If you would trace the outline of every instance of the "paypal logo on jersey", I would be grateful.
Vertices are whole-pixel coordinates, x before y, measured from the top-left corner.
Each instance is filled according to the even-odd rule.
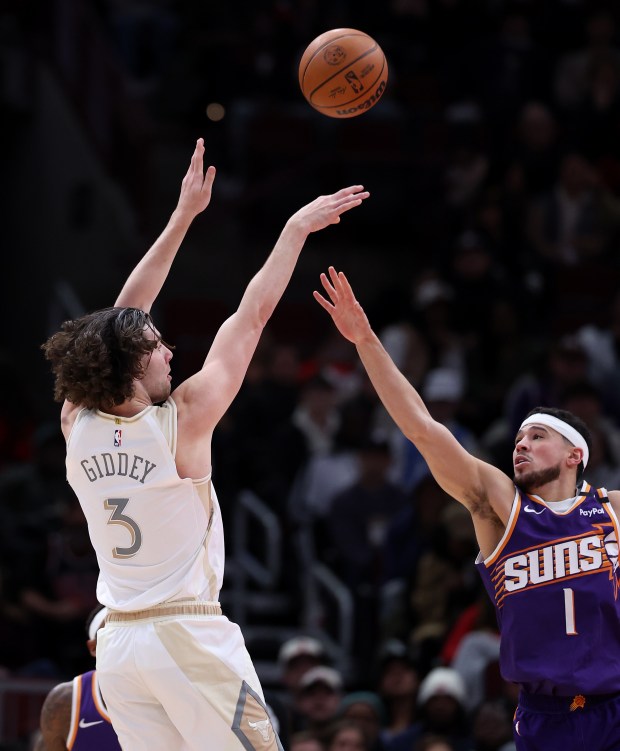
[[[579,511],[580,515],[588,517],[591,517],[596,514],[605,514],[604,509],[600,507],[595,507],[590,509],[584,509],[580,508]]]

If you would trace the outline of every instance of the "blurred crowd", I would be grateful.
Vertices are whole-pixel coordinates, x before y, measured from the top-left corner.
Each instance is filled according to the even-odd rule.
[[[568,409],[586,421],[594,438],[586,479],[595,486],[620,488],[620,11],[618,4],[572,0],[393,0],[386,3],[272,0],[252,3],[253,13],[237,13],[234,4],[100,0],[94,4],[124,64],[132,88],[162,124],[199,122],[205,100],[236,95],[262,104],[298,100],[292,64],[312,37],[333,26],[363,28],[379,40],[390,62],[390,87],[379,116],[407,135],[400,144],[404,175],[394,176],[394,191],[412,190],[394,199],[410,211],[414,264],[361,301],[382,340],[407,378],[418,388],[431,412],[469,450],[512,475],[511,446],[522,417],[537,404]],[[299,562],[298,530],[309,532],[317,559],[328,565],[350,591],[356,606],[352,675],[339,674],[321,643],[303,633],[280,650],[281,684],[269,699],[288,751],[509,751],[515,693],[499,676],[497,622],[473,567],[477,549],[469,516],[436,485],[419,453],[397,430],[381,406],[351,347],[331,332],[312,345],[295,340],[293,324],[285,338],[267,329],[239,396],[214,437],[214,481],[230,528],[239,491],[249,488],[277,513],[285,533],[287,560]],[[91,668],[82,626],[93,605],[97,568],[83,517],[64,478],[64,446],[58,424],[40,420],[22,390],[19,369],[7,352],[3,358],[4,393],[21,396],[3,403],[0,416],[0,664],[8,675],[66,678]],[[301,597],[295,565],[286,566],[281,586],[293,599]],[[236,141],[230,133],[222,149],[234,174]],[[162,331],[179,326],[172,318],[158,322]]]

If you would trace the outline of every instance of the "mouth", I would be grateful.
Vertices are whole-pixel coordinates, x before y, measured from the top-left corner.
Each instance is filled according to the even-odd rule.
[[[520,466],[526,463],[529,463],[529,459],[523,456],[519,456],[514,460],[514,465],[515,469]]]

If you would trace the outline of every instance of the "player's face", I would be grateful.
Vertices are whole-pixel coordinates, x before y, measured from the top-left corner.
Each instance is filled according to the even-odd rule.
[[[145,361],[146,365],[143,378],[141,380],[142,385],[146,390],[153,404],[165,401],[170,394],[171,390],[170,360],[172,359],[172,353],[168,347],[164,344],[158,332],[146,327],[145,336],[149,339],[154,339],[159,342],[153,351],[145,356]]]
[[[561,472],[562,462],[570,448],[561,435],[554,430],[533,424],[527,426],[518,432],[513,453],[514,482],[525,491],[530,492],[558,478]]]

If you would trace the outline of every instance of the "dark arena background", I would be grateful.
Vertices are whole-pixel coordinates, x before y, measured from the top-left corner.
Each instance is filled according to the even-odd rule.
[[[359,182],[372,193],[363,206],[307,241],[289,288],[268,325],[240,394],[214,437],[213,475],[226,523],[227,565],[221,607],[241,627],[286,747],[297,728],[290,716],[282,644],[303,634],[321,642],[324,660],[337,671],[343,708],[353,692],[371,693],[389,705],[382,673],[390,656],[412,670],[411,706],[419,683],[436,666],[462,670],[458,646],[473,630],[485,635],[491,651],[474,677],[466,667],[466,692],[454,691],[472,728],[482,706],[493,708],[497,736],[510,742],[511,691],[496,671],[496,626],[473,566],[477,550],[468,515],[435,485],[423,460],[383,411],[354,352],[311,296],[330,263],[347,273],[374,329],[436,417],[471,451],[511,473],[511,445],[524,414],[539,403],[570,409],[588,422],[594,437],[588,482],[613,489],[620,481],[620,5],[582,0],[244,0],[24,0],[0,5],[0,149],[2,296],[0,456],[0,750],[31,751],[42,702],[49,688],[95,666],[85,647],[85,618],[93,606],[97,568],[79,507],[65,480],[63,443],[50,375],[39,346],[64,320],[112,303],[129,271],[167,223],[197,137],[205,138],[205,162],[218,168],[211,205],[193,223],[153,313],[164,338],[176,345],[172,372],[176,384],[200,367],[215,332],[271,250],[287,217],[314,197]],[[380,43],[389,64],[386,92],[371,110],[345,121],[323,116],[306,102],[298,86],[298,63],[307,44],[324,31],[342,27],[361,29]],[[471,748],[499,751],[510,747],[473,741]]]

